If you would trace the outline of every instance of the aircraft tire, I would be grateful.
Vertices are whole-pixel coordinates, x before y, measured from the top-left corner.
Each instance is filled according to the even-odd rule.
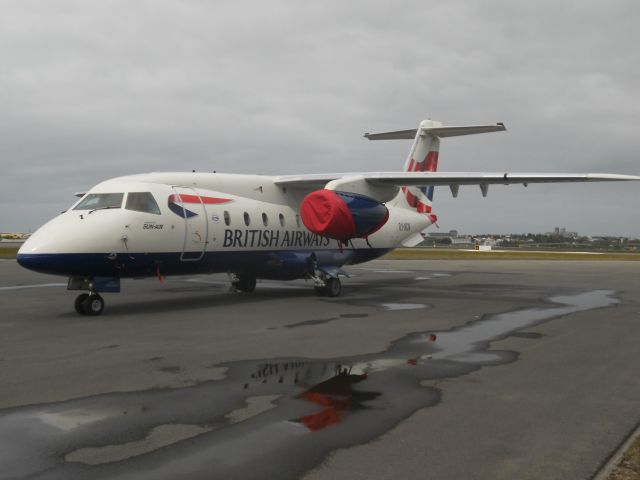
[[[104,300],[100,295],[96,294],[92,294],[87,296],[84,300],[81,305],[85,315],[95,316],[101,314],[104,308]]]
[[[252,276],[243,276],[245,275],[239,277],[237,281],[233,282],[233,287],[242,292],[246,293],[250,293],[254,291],[256,287],[256,278]]]
[[[315,291],[316,295],[322,297],[322,296],[326,296],[327,292],[326,291],[326,287],[315,287]]]
[[[83,306],[84,301],[89,297],[89,293],[83,293],[78,296],[75,300],[74,305],[76,312],[81,315],[85,315],[85,312]]]
[[[331,277],[326,280],[326,285],[325,290],[326,292],[326,296],[331,297],[338,297],[341,292],[341,283],[339,279]]]

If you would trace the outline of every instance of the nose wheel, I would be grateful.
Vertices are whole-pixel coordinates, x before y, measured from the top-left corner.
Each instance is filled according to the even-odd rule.
[[[104,300],[98,293],[93,292],[91,293],[84,293],[78,296],[75,301],[74,305],[76,312],[82,315],[86,315],[95,316],[101,314],[104,308]]]

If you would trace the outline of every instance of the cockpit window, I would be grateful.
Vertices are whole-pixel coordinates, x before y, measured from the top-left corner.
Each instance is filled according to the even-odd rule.
[[[125,209],[160,215],[161,212],[154,198],[150,192],[129,192],[128,194]]]
[[[93,193],[87,195],[73,210],[92,210],[114,208],[121,208],[124,195],[124,193]]]

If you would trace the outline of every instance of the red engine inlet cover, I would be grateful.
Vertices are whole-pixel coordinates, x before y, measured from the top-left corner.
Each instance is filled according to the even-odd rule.
[[[336,192],[331,190],[323,189],[311,193],[304,198],[301,205],[301,216],[304,224],[311,231],[319,235],[345,242],[352,238],[366,238],[379,229],[386,223],[389,215],[386,206],[371,198],[359,194],[348,192]]]
[[[303,200],[301,204],[300,212],[303,223],[310,231],[322,236],[345,241],[355,236],[355,225],[350,211],[345,203],[334,191],[325,189],[315,191],[307,195]]]

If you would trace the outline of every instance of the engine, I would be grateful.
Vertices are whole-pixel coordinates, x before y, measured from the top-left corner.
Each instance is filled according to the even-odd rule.
[[[300,211],[302,220],[307,229],[319,235],[345,242],[353,238],[365,238],[380,229],[388,220],[389,212],[385,205],[371,198],[359,194],[322,189],[308,194],[302,201]]]

